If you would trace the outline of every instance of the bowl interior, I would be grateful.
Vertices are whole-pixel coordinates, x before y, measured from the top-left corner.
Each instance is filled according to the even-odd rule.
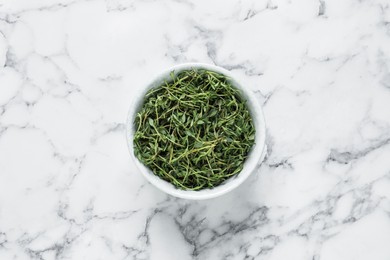
[[[228,192],[240,185],[255,169],[262,161],[265,155],[265,123],[262,109],[254,97],[253,92],[236,81],[229,71],[219,67],[207,64],[195,63],[188,63],[172,67],[159,75],[153,81],[134,96],[128,113],[126,131],[126,137],[129,150],[132,157],[137,167],[146,178],[154,185],[161,190],[169,194],[180,198],[191,199],[206,199],[216,197]],[[143,104],[145,94],[149,89],[160,86],[166,80],[170,80],[170,73],[173,72],[176,76],[179,72],[189,69],[205,69],[220,73],[228,77],[231,81],[232,85],[241,90],[243,96],[247,101],[247,105],[252,117],[256,131],[255,138],[255,142],[244,164],[242,171],[238,174],[230,178],[217,187],[210,189],[205,189],[198,191],[187,191],[178,189],[173,185],[155,175],[135,157],[133,147],[133,138],[135,130],[134,121],[137,113]]]

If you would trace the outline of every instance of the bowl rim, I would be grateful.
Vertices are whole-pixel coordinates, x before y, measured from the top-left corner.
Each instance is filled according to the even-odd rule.
[[[229,192],[241,185],[263,161],[266,153],[266,146],[265,142],[266,134],[266,128],[263,110],[258,101],[255,99],[253,91],[239,82],[231,72],[221,67],[210,64],[192,62],[194,63],[184,63],[170,67],[153,77],[150,82],[142,87],[138,92],[133,95],[127,115],[126,126],[126,137],[128,149],[133,160],[137,168],[146,179],[157,188],[166,193],[179,198],[195,200],[200,200],[214,198]],[[134,154],[133,144],[134,128],[134,119],[139,107],[143,104],[144,96],[148,90],[160,84],[165,79],[169,79],[171,71],[175,73],[189,69],[205,69],[220,73],[228,77],[234,86],[241,90],[242,94],[247,101],[247,105],[255,125],[256,132],[255,135],[255,143],[248,156],[240,173],[230,178],[218,186],[211,189],[204,189],[197,191],[190,191],[178,189],[173,185],[157,176],[139,161]]]

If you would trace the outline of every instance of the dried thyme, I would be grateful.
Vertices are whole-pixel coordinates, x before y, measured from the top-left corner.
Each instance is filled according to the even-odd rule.
[[[154,172],[154,174],[180,188],[186,190],[199,190],[217,186],[230,177],[237,174],[242,170],[244,162],[254,142],[255,129],[245,101],[242,97],[239,90],[233,87],[226,77],[218,73],[205,70],[187,70],[175,75],[171,72],[171,80],[147,92],[144,103],[138,112],[135,121],[134,150],[136,157]]]

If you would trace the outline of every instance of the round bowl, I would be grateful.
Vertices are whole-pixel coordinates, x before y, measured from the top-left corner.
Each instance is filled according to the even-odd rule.
[[[173,196],[186,199],[198,200],[214,198],[222,195],[234,189],[244,182],[263,160],[266,153],[266,147],[265,143],[266,131],[264,116],[260,105],[256,99],[254,93],[250,89],[239,83],[231,73],[223,68],[212,65],[199,63],[185,63],[170,68],[158,75],[151,83],[147,85],[135,94],[129,110],[126,125],[126,136],[129,152],[141,174],[152,184],[159,189]],[[256,131],[255,136],[255,142],[244,164],[242,171],[236,175],[230,178],[218,186],[211,189],[204,189],[197,191],[190,191],[178,189],[173,185],[155,175],[150,169],[145,166],[135,157],[133,147],[133,139],[135,131],[134,121],[136,115],[144,101],[144,96],[148,90],[158,86],[166,80],[170,80],[170,74],[172,71],[175,75],[181,71],[190,69],[204,69],[216,72],[227,76],[235,87],[241,90],[243,97],[247,100],[247,104],[253,120]]]

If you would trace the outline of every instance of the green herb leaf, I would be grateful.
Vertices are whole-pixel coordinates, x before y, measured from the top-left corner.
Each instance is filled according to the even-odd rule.
[[[153,119],[149,118],[148,123],[149,121],[149,125],[154,126],[154,124]]]
[[[181,119],[182,123],[185,123],[186,119],[185,113],[184,112]]]

